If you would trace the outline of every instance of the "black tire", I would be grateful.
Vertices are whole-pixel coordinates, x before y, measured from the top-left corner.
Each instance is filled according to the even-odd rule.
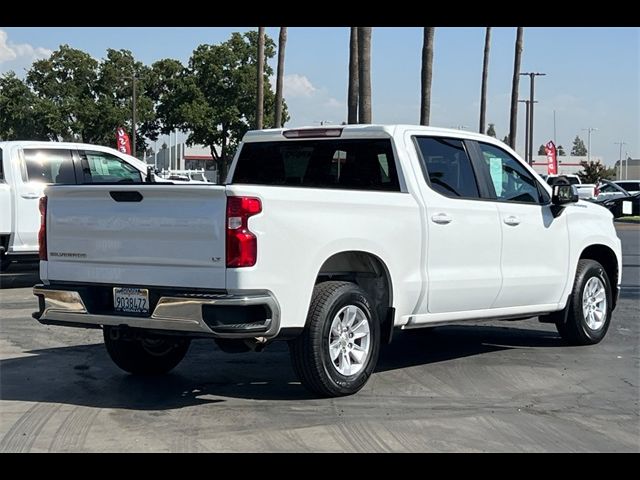
[[[612,313],[611,307],[612,303],[611,285],[607,274],[601,264],[596,261],[588,259],[580,259],[578,265],[573,290],[570,296],[566,321],[559,319],[556,323],[557,330],[561,337],[568,343],[572,345],[590,345],[599,343],[605,336],[609,327]],[[604,323],[597,329],[590,328],[583,312],[583,293],[588,281],[594,277],[600,280],[604,286],[606,302],[605,316]]]
[[[166,373],[176,367],[185,356],[190,344],[190,339],[185,337],[157,336],[127,338],[117,335],[113,327],[104,326],[103,333],[106,349],[114,363],[123,370],[132,374],[141,375],[157,375]]]
[[[376,366],[380,344],[380,322],[371,301],[366,293],[353,282],[328,281],[315,285],[307,319],[306,326],[302,334],[289,342],[290,352],[294,369],[302,384],[311,391],[323,397],[334,397],[354,394],[364,386]],[[369,351],[358,372],[352,375],[342,375],[331,359],[329,344],[329,334],[333,320],[345,306],[357,306],[365,316],[369,326]]]

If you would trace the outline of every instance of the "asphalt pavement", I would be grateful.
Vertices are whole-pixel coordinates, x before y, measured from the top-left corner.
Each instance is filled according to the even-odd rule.
[[[295,378],[284,343],[275,343],[261,353],[225,354],[210,341],[194,341],[186,359],[169,375],[159,378],[138,378],[124,374],[109,360],[98,331],[39,325],[30,315],[37,308],[30,287],[39,280],[33,266],[13,266],[0,280],[0,452],[156,452],[245,451],[272,452],[493,451],[538,452],[640,451],[640,226],[617,225],[623,245],[623,290],[606,340],[593,347],[567,347],[552,326],[538,323],[535,319],[517,322],[491,322],[398,333],[382,352],[378,368],[363,390],[352,397],[320,400],[307,393]]]

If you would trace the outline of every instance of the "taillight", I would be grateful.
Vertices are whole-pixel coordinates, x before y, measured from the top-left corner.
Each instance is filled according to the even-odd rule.
[[[40,227],[38,235],[39,247],[39,256],[40,260],[47,260],[47,247],[46,226],[47,204],[47,196],[42,196],[39,201],[40,220]]]
[[[247,267],[255,265],[257,258],[257,238],[248,228],[248,219],[262,211],[262,207],[260,199],[253,197],[245,197],[231,196],[227,198],[226,223],[226,266],[230,268]]]

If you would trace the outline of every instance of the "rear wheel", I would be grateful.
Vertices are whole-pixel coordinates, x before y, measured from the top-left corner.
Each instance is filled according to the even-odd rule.
[[[119,335],[119,331],[112,327],[104,326],[103,332],[106,349],[114,363],[123,370],[133,374],[144,375],[155,375],[167,373],[179,364],[186,354],[190,344],[190,339],[185,337],[159,336],[143,336],[131,338],[125,338]]]
[[[376,365],[380,341],[380,326],[377,316],[370,300],[365,292],[353,283],[331,281],[321,283],[315,286],[304,332],[297,338],[289,342],[292,361],[295,370],[303,385],[313,392],[323,396],[341,396],[353,394],[360,390],[367,381]]]
[[[599,343],[605,336],[610,324],[612,302],[610,282],[606,272],[600,263],[589,259],[581,259],[578,264],[574,286],[569,302],[567,317],[565,323],[561,318],[556,324],[559,335],[571,345],[587,345]]]

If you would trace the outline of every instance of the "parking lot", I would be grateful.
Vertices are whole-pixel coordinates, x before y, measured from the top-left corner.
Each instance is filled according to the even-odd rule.
[[[617,224],[623,247],[623,289],[608,335],[599,346],[566,347],[551,326],[536,321],[496,322],[396,333],[393,343],[382,351],[377,371],[359,395],[334,399],[315,399],[300,386],[290,365],[286,345],[276,342],[261,353],[225,354],[210,341],[195,340],[186,359],[168,377],[138,378],[124,374],[109,360],[99,331],[42,326],[30,317],[37,304],[30,287],[39,280],[33,266],[15,266],[0,278],[0,452],[121,451],[195,452],[206,451],[328,451],[333,452],[432,451],[640,451],[640,314],[640,225]]]

